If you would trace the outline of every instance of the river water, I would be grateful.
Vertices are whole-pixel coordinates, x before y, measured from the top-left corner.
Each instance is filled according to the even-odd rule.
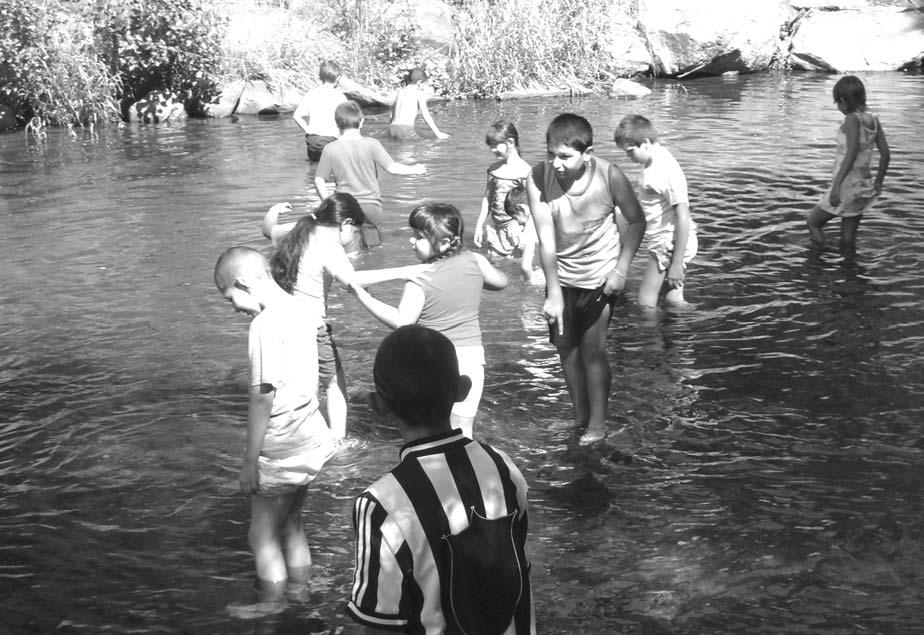
[[[542,291],[519,282],[513,261],[501,264],[514,282],[503,292],[486,294],[481,315],[489,365],[477,434],[512,455],[531,484],[530,552],[539,631],[548,633],[913,633],[924,623],[924,448],[922,437],[924,253],[924,148],[920,135],[924,77],[889,73],[863,76],[894,152],[884,196],[860,227],[857,259],[847,263],[835,252],[811,254],[804,217],[828,181],[839,114],[829,96],[835,77],[809,75],[736,77],[656,84],[652,96],[634,102],[601,98],[449,102],[432,108],[449,141],[384,139],[384,115],[369,116],[364,132],[381,138],[396,159],[426,162],[425,177],[382,177],[385,201],[384,245],[367,255],[361,267],[410,263],[406,214],[421,199],[454,202],[474,224],[490,157],[482,133],[498,117],[516,120],[527,161],[543,159],[545,125],[560,111],[582,112],[597,130],[597,154],[618,161],[633,181],[639,174],[611,142],[612,131],[625,113],[649,114],[688,174],[701,252],[687,271],[688,310],[647,316],[627,301],[616,308],[609,343],[614,373],[608,441],[590,449],[578,447],[560,369],[540,318]],[[212,269],[218,254],[233,243],[269,248],[258,228],[267,206],[285,199],[301,211],[312,203],[311,172],[297,127],[287,118],[187,122],[174,125],[52,132],[42,145],[18,133],[0,136],[0,302],[5,314],[0,342],[0,631],[7,633],[358,633],[342,612],[352,573],[351,499],[397,461],[398,432],[377,422],[360,398],[371,386],[372,355],[386,331],[347,294],[335,291],[330,308],[351,386],[350,433],[362,442],[334,458],[310,490],[306,516],[315,565],[310,597],[279,615],[249,622],[230,616],[228,604],[252,601],[253,567],[246,540],[249,503],[236,489],[246,414],[246,317],[234,314],[212,285]],[[640,255],[629,283],[631,301],[644,263]],[[396,301],[401,285],[384,285],[378,294]]]

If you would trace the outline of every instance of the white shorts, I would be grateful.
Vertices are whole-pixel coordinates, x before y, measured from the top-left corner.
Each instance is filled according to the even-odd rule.
[[[484,385],[484,371],[485,359],[483,346],[457,346],[456,350],[459,366],[459,374],[468,376],[472,382],[472,386],[465,400],[455,403],[452,409],[452,414],[457,416],[474,418],[479,405]]]

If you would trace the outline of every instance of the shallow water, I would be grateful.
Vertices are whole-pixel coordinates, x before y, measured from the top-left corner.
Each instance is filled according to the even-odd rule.
[[[610,439],[593,449],[578,448],[558,362],[539,316],[542,292],[518,282],[514,262],[502,264],[514,281],[505,292],[485,294],[482,317],[489,366],[477,434],[513,455],[532,485],[530,551],[540,633],[912,633],[924,622],[924,444],[921,440],[924,266],[922,253],[924,154],[918,127],[924,104],[924,77],[889,73],[865,75],[871,108],[880,115],[894,152],[883,198],[859,228],[859,257],[847,264],[834,252],[811,255],[803,219],[829,179],[834,133],[841,117],[829,98],[834,77],[806,75],[723,78],[656,84],[651,97],[636,101],[596,98],[445,103],[432,110],[451,140],[383,141],[395,158],[422,160],[429,167],[426,177],[385,177],[384,246],[366,256],[364,267],[410,263],[405,219],[420,199],[453,201],[473,226],[490,157],[481,135],[500,116],[516,119],[527,160],[542,159],[545,125],[560,110],[580,111],[596,126],[598,154],[618,161],[633,181],[639,173],[608,140],[619,118],[634,111],[650,115],[688,174],[701,251],[687,273],[688,310],[649,316],[626,303],[618,307],[610,331],[613,382]],[[212,286],[212,267],[219,252],[235,242],[266,248],[258,227],[269,204],[288,199],[301,211],[313,200],[301,136],[290,119],[242,119],[77,132],[54,131],[42,146],[18,133],[0,136],[0,301],[6,310],[0,348],[0,591],[0,631],[12,633],[357,633],[342,612],[352,570],[350,503],[354,495],[397,461],[398,432],[377,422],[359,398],[370,387],[373,350],[387,331],[345,293],[333,296],[331,311],[354,398],[348,427],[364,443],[336,457],[312,487],[306,510],[316,569],[310,597],[275,617],[246,622],[229,616],[228,604],[252,601],[253,566],[246,542],[247,502],[236,488],[246,412],[246,318],[233,313]],[[387,120],[379,114],[368,118],[365,133],[382,138]],[[644,259],[638,257],[629,283],[632,300]],[[378,295],[397,300],[401,287],[385,285]]]

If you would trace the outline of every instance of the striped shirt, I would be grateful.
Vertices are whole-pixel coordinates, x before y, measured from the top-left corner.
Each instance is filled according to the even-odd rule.
[[[525,545],[527,530],[527,485],[520,471],[503,452],[464,437],[458,429],[408,444],[401,450],[401,463],[356,498],[353,517],[357,546],[354,580],[347,613],[363,625],[412,634],[489,633],[508,635],[535,634],[535,629]]]

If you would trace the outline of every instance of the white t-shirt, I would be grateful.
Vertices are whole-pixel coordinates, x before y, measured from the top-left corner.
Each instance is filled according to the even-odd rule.
[[[328,84],[322,84],[308,91],[305,95],[299,108],[302,114],[308,117],[308,127],[307,134],[339,138],[340,134],[334,118],[334,113],[337,107],[347,99],[345,95]]]
[[[652,161],[642,171],[638,193],[638,198],[645,215],[647,225],[645,239],[654,242],[666,238],[672,240],[676,217],[674,206],[680,204],[689,204],[686,178],[679,164],[667,148],[654,143],[651,147]]]

